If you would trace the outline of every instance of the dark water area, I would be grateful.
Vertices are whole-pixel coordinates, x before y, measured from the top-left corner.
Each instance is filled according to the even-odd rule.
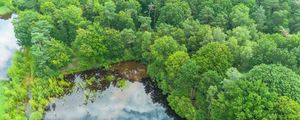
[[[15,51],[20,47],[17,45],[17,41],[15,36],[14,29],[12,22],[13,18],[18,16],[14,14],[12,14],[5,16],[1,16],[0,21],[0,80],[6,80],[8,79],[7,72],[8,69],[12,63],[13,53],[14,55]]]
[[[118,74],[122,77],[130,80],[137,81],[142,80],[142,79],[147,77],[147,73],[146,66],[138,63],[139,62],[133,61],[126,61],[128,62],[124,62],[117,64],[113,65],[112,69]]]
[[[129,68],[121,68],[130,71],[136,70],[138,71],[136,72],[126,72],[134,75],[126,75],[128,76],[136,76],[136,78],[141,78],[141,80],[132,79],[127,81],[127,86],[120,88],[116,86],[116,82],[121,79],[123,79],[125,74],[120,75],[120,71],[108,71],[101,69],[95,69],[86,71],[72,75],[65,76],[65,80],[73,82],[73,91],[60,98],[55,98],[55,103],[50,105],[48,110],[45,113],[44,119],[47,120],[173,120],[177,120],[181,118],[172,110],[170,108],[167,103],[166,96],[162,94],[162,92],[157,86],[155,82],[148,78],[141,72],[146,71],[146,67],[141,65],[137,63],[133,64],[133,62],[124,62],[125,65],[115,64],[119,67],[127,67]],[[80,85],[85,81],[92,78],[98,79],[93,81],[91,85],[87,85],[82,88],[75,87]],[[115,75],[115,80],[109,82],[104,78],[109,75]],[[127,66],[130,64],[136,67]],[[144,70],[137,70],[138,69],[143,68]],[[143,75],[141,76],[137,76],[138,75]],[[116,70],[116,66],[114,66]]]

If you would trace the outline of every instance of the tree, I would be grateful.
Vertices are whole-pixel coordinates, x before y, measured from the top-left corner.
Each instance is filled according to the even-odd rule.
[[[295,11],[291,14],[293,15],[290,15],[289,23],[291,32],[295,33],[299,32],[300,28],[300,24],[299,23],[300,19],[299,14],[300,16],[300,8],[295,8]]]
[[[55,38],[62,41],[67,44],[70,45],[75,39],[76,35],[76,31],[79,27],[80,25],[85,24],[86,21],[85,20],[82,16],[83,12],[82,9],[76,6],[72,5],[69,6],[65,8],[57,9],[54,14],[53,19],[55,22],[54,27],[55,25],[55,30],[53,36]],[[63,33],[65,34],[62,34]]]
[[[31,28],[31,43],[35,45],[39,45],[42,46],[47,41],[51,39],[51,33],[53,30],[53,25],[48,22],[49,21],[44,20],[40,20],[35,22],[34,22]]]
[[[108,1],[107,1],[103,4],[96,7],[95,10],[98,15],[99,13],[99,16],[95,16],[94,22],[95,21],[99,22],[102,26],[108,27],[112,27],[113,23],[116,18],[117,14],[115,13],[116,11],[116,6],[114,2],[110,0]]]
[[[209,108],[210,114],[210,119],[223,119],[227,120],[238,119],[276,119],[276,112],[273,110],[276,106],[276,97],[277,99],[276,93],[269,91],[267,86],[263,82],[259,81],[252,82],[244,80],[227,80],[223,82],[223,87],[224,91],[219,92],[214,98],[210,98],[211,103]]]
[[[185,97],[180,97],[172,95],[169,95],[167,99],[169,103],[169,104],[173,110],[175,110],[178,115],[185,118],[189,120],[196,120],[196,110],[192,104],[191,100],[189,98]]]
[[[48,15],[52,15],[55,11],[57,9],[54,3],[52,2],[45,2],[43,3],[42,3],[40,7],[40,11],[44,14]]]
[[[293,120],[293,119],[295,120],[300,118],[300,104],[297,102],[293,100],[288,97],[284,96],[282,96],[278,98],[278,104],[276,109],[278,114],[278,119],[281,120]]]
[[[186,51],[186,50],[185,46],[182,46],[177,43],[173,38],[168,36],[164,36],[164,37],[159,38],[155,40],[153,45],[150,46],[151,54],[152,54],[152,58],[154,58],[154,60],[164,62],[166,59],[167,61],[168,56],[172,54],[177,51]]]
[[[124,56],[126,60],[135,59],[136,55],[137,57],[141,50],[141,45],[142,43],[140,39],[137,39],[137,36],[135,32],[131,29],[124,29],[124,30],[120,32],[121,41],[124,41],[125,45],[125,51],[126,51]]]
[[[45,41],[45,43],[41,46],[39,45],[35,45],[31,47],[32,53],[32,71],[36,77],[44,78],[48,78],[59,74],[59,69],[60,69],[65,66],[69,63],[71,58],[70,54],[71,50],[65,45],[59,41],[52,39],[53,40]]]
[[[165,64],[167,72],[168,72],[169,79],[171,80],[175,79],[175,76],[180,69],[183,64],[188,60],[190,59],[189,54],[183,51],[178,51],[174,53],[169,56],[167,60],[166,60],[164,64]]]
[[[123,60],[123,56],[125,53],[124,48],[125,50],[125,42],[127,41],[122,41],[120,34],[120,32],[114,29],[107,28],[102,31],[103,32],[97,32],[100,33],[104,37],[103,40],[103,45],[106,46],[108,52],[105,55],[105,60],[107,61],[111,61],[108,63],[113,63],[122,61]]]
[[[178,74],[175,79],[174,84],[175,82],[175,88],[173,93],[174,95],[183,96],[190,98],[191,100],[195,100],[196,98],[196,93],[199,82],[202,80],[200,75],[201,75],[199,70],[199,66],[197,66],[196,62],[192,60],[188,60],[190,61],[186,61],[186,63],[182,65],[177,74]]]
[[[32,40],[31,34],[32,26],[35,21],[38,21],[40,14],[34,11],[28,10],[27,10],[19,13],[19,17],[15,19],[14,19],[13,23],[14,25],[15,35],[17,39],[18,43],[20,46],[29,47],[32,45],[31,38]]]
[[[184,32],[183,29],[167,24],[163,23],[161,24],[157,27],[157,29],[155,33],[156,36],[159,37],[170,36],[180,44],[185,44],[186,37]]]
[[[131,18],[131,14],[127,12],[121,11],[117,14],[116,19],[115,23],[116,22],[115,24],[114,22],[114,28],[119,30],[128,29],[134,29],[136,28],[134,22],[135,21]]]
[[[193,57],[197,63],[197,67],[198,65],[201,72],[202,73],[211,70],[218,72],[220,75],[224,75],[228,68],[232,67],[233,57],[227,46],[221,43],[212,42],[203,47],[199,49]]]
[[[141,53],[142,58],[141,58],[143,63],[150,63],[151,58],[151,54],[150,47],[154,42],[153,38],[152,38],[153,36],[151,32],[147,32],[147,31],[143,33],[142,33],[141,37],[137,38],[140,39],[142,41],[141,48],[142,55]]]
[[[153,45],[150,46],[151,59],[151,63],[148,67],[148,74],[153,78],[160,82],[161,82],[165,83],[160,87],[163,88],[166,92],[168,84],[167,86],[165,79],[166,80],[167,79],[166,72],[164,65],[165,61],[169,58],[167,57],[178,51],[186,51],[186,50],[185,46],[182,46],[177,43],[173,38],[168,36],[164,36],[155,40]]]
[[[258,7],[256,11],[252,13],[253,19],[256,21],[257,27],[258,30],[263,31],[267,29],[266,23],[267,21],[267,16],[265,14],[265,9],[261,6],[259,7]]]
[[[134,12],[133,14],[136,14],[140,12],[141,10],[141,6],[139,2],[140,1],[134,0],[114,0],[116,5],[116,11],[124,11],[126,10]]]
[[[240,4],[235,6],[232,9],[232,11],[229,16],[231,20],[231,24],[233,28],[239,26],[249,26],[255,22],[250,18],[249,13],[250,11],[248,7],[243,4]]]
[[[260,80],[268,86],[270,91],[275,92],[279,95],[283,96],[287,96],[297,101],[299,101],[300,99],[300,76],[291,70],[281,65],[275,65],[273,64],[269,65],[261,64],[263,65],[256,66],[245,75],[245,79],[249,80],[250,81],[255,81]]]
[[[139,16],[138,20],[140,24],[139,30],[142,31],[151,31],[152,30],[151,27],[151,23],[152,21],[150,17]]]
[[[31,9],[37,9],[38,7],[38,0],[12,0],[12,2],[13,6],[14,6],[18,9],[22,10]]]
[[[286,29],[284,28],[288,28],[289,19],[288,18],[289,14],[288,10],[278,10],[280,11],[276,11],[272,14],[271,18],[272,19],[268,21],[268,26],[269,26],[271,31],[275,32],[279,32],[283,29],[282,28]]]
[[[200,116],[204,119],[209,119],[209,105],[210,101],[207,100],[209,96],[208,91],[209,93],[209,88],[212,87],[220,88],[221,87],[221,83],[223,79],[217,72],[213,71],[209,71],[200,75],[198,79],[200,80],[195,81],[193,82],[198,82],[198,86],[197,84],[195,88],[196,90],[195,96],[196,94],[196,96],[194,104],[196,108],[198,108]]]
[[[187,18],[191,16],[191,11],[189,6],[187,2],[179,0],[168,0],[165,6],[163,6],[160,10],[160,15],[158,21],[160,23],[165,23],[176,26],[179,26],[181,22],[182,22]]]
[[[105,61],[105,57],[104,55],[106,54],[107,50],[106,46],[103,43],[103,36],[102,36],[97,33],[98,29],[93,26],[90,26],[89,29],[86,30],[82,29],[77,30],[77,34],[76,39],[73,45],[74,51],[75,52],[77,52],[80,59],[82,65],[86,67],[87,67],[90,65],[92,65],[98,63],[102,63]]]
[[[226,32],[225,34],[222,28],[218,27],[214,28],[213,27],[212,35],[214,40],[212,41],[220,42],[224,42],[226,40],[227,36]]]
[[[209,23],[214,20],[215,16],[214,17],[215,13],[215,12],[213,8],[206,6],[202,9],[201,10],[199,14],[199,19],[201,22],[202,23],[208,24]]]
[[[199,49],[201,47],[205,45],[214,40],[213,35],[213,30],[210,26],[206,25],[201,25],[198,20],[186,19],[182,24],[182,28],[184,32],[186,37],[185,41],[182,41],[182,43],[186,45],[188,49],[189,52],[193,53]]]
[[[289,67],[290,68],[295,68],[296,62],[297,62],[296,57],[296,56],[291,53],[286,49],[284,49],[278,48],[276,43],[270,40],[272,40],[273,39],[263,38],[259,40],[258,40],[257,44],[258,44],[255,48],[254,46],[253,56],[251,60],[251,65],[253,66],[258,65],[263,63],[268,64],[281,64]]]
[[[248,44],[246,43],[252,39],[252,35],[251,37],[250,32],[247,27],[243,26],[238,26],[240,27],[237,27],[232,30],[230,35],[232,36],[230,37],[233,37],[238,40],[238,44],[242,46]]]

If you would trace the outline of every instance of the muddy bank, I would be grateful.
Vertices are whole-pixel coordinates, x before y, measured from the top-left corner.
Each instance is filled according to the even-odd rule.
[[[0,19],[6,20],[10,20],[8,19],[12,18],[13,13],[6,13],[8,14],[0,15]]]
[[[135,61],[126,61],[128,62],[123,62],[112,65],[111,70],[105,70],[102,68],[98,68],[84,71],[73,74],[65,75],[65,79],[70,81],[74,80],[75,76],[73,75],[78,74],[79,74],[84,80],[93,76],[97,78],[108,75],[113,75],[119,78],[126,79],[132,81],[139,81],[144,79],[148,77],[147,72],[147,68],[146,66]]]
[[[129,62],[124,62],[113,65],[112,68],[113,71],[118,74],[122,77],[126,79],[132,80],[134,81],[138,81],[143,79],[147,77],[147,70],[146,66],[135,61],[127,61]]]

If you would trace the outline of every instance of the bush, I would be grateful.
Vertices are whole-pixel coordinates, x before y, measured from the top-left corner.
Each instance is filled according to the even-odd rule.
[[[42,120],[43,116],[41,112],[37,111],[35,112],[33,112],[30,116],[30,120]]]

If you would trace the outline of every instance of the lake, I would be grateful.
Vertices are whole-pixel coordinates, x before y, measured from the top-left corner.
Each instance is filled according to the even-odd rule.
[[[7,75],[7,71],[12,62],[12,59],[13,55],[18,48],[19,48],[17,44],[12,23],[12,18],[16,17],[16,15],[14,13],[12,16],[1,19],[0,20],[0,80],[6,80],[8,79]]]
[[[67,76],[66,79],[73,82],[73,88],[72,92],[60,98],[56,98],[54,104],[50,104],[48,109],[45,113],[45,120],[166,120],[181,119],[175,113],[168,105],[166,100],[166,96],[162,94],[162,91],[157,87],[155,82],[148,78],[144,74],[146,67],[136,62],[126,62],[117,64],[113,67],[118,70],[115,72],[105,71],[99,68],[97,69],[86,71],[72,75]],[[114,81],[108,82],[102,79],[108,75],[113,75],[121,77],[128,77],[133,79],[127,81],[127,85],[123,88],[117,87]],[[97,80],[89,87],[80,88],[76,87],[86,80],[97,75],[99,76],[99,80]],[[90,91],[94,91],[94,94],[86,96]],[[126,68],[126,72],[122,71]],[[140,77],[140,80],[136,79]]]

